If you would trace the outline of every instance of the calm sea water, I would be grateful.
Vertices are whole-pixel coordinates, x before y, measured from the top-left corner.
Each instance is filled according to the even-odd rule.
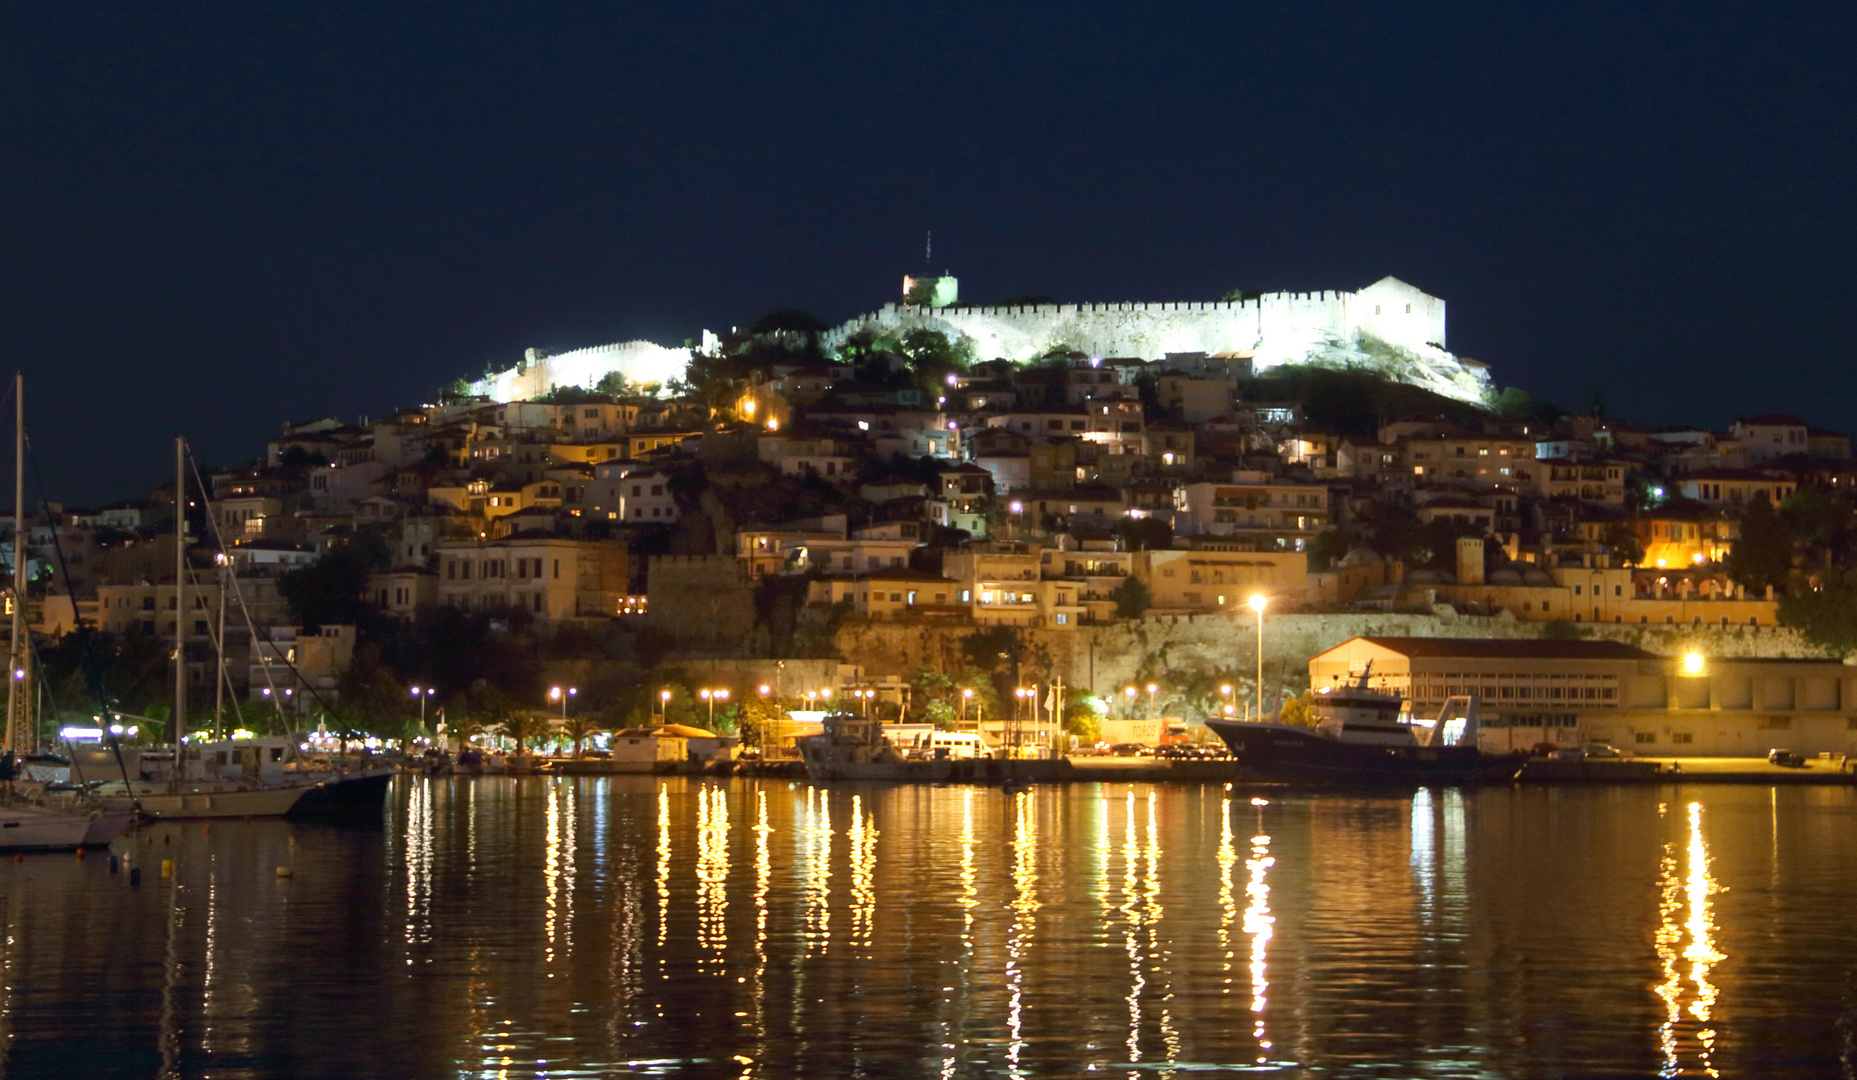
[[[1364,797],[1130,784],[1037,788],[1015,796],[971,787],[837,787],[669,778],[400,780],[383,829],[363,830],[267,822],[156,826],[128,844],[145,875],[135,888],[102,857],[38,856],[0,864],[0,914],[5,921],[0,1037],[5,1076],[919,1076],[1237,1073],[1298,1076],[1851,1076],[1857,1029],[1857,799],[1846,789],[1727,787],[1499,790]]]

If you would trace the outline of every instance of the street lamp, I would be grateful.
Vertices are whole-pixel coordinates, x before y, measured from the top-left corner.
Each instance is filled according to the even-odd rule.
[[[1150,717],[1154,718],[1158,717],[1156,697],[1158,689],[1157,684],[1151,683],[1145,687],[1150,697]]]
[[[668,721],[668,703],[672,695],[671,689],[665,688],[660,691],[659,696],[659,707],[660,725]]]
[[[1257,614],[1256,650],[1257,676],[1255,696],[1258,708],[1258,721],[1263,722],[1263,698],[1264,686],[1263,643],[1264,613],[1269,600],[1262,594],[1256,594],[1250,597],[1248,604]]]
[[[717,702],[727,700],[730,692],[726,689],[701,689],[698,696],[708,703],[709,725],[712,731],[714,727],[714,715]]]
[[[1012,538],[1015,521],[1022,513],[1023,509],[1023,503],[1018,500],[1012,500],[1009,505],[1009,509],[1012,516],[1008,523],[1008,536],[1009,540]]]
[[[1124,692],[1127,699],[1125,711],[1125,716],[1129,718],[1133,718],[1136,698],[1138,693],[1137,689],[1132,685],[1125,688]]]
[[[550,689],[549,696],[550,702],[559,702],[561,707],[561,718],[565,722],[567,715],[568,700],[577,694],[577,688],[571,687],[564,688],[559,686],[555,686]]]
[[[432,687],[426,687],[412,686],[410,690],[411,695],[419,700],[420,706],[420,726],[423,731],[425,724],[426,699],[437,691]]]
[[[971,688],[963,688],[961,696],[959,724],[958,726],[964,729],[965,723],[965,714],[968,702],[972,700],[974,696],[974,690]]]

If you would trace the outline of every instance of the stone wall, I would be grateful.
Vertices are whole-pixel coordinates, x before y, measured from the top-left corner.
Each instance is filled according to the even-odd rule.
[[[500,402],[529,400],[557,386],[573,386],[591,390],[609,373],[617,372],[633,383],[664,383],[685,377],[692,350],[664,347],[648,341],[636,340],[568,351],[554,355],[542,355],[535,349],[522,363],[473,383],[470,391]]]
[[[730,555],[667,555],[647,557],[647,607],[646,626],[679,649],[701,649],[715,656],[753,656],[766,635],[758,630],[753,584],[747,580],[740,561]]]
[[[1363,333],[1404,351],[1408,361],[1387,375],[1465,400],[1480,400],[1487,387],[1487,371],[1463,367],[1445,348],[1445,302],[1397,279],[1387,278],[1357,292],[1335,291],[1270,293],[1243,302],[1101,303],[1014,306],[926,308],[893,304],[851,320],[825,335],[825,345],[836,348],[861,329],[896,335],[926,328],[973,341],[977,356],[1027,361],[1061,345],[1096,356],[1162,359],[1167,353],[1253,351],[1256,370],[1288,362],[1315,362],[1341,366],[1378,364],[1354,347]]]
[[[1133,622],[1059,630],[1025,630],[1028,655],[1043,651],[1068,684],[1110,694],[1117,687],[1163,677],[1170,671],[1253,671],[1255,662],[1256,620],[1243,616],[1158,616]],[[1505,616],[1449,616],[1414,614],[1337,613],[1271,615],[1264,624],[1266,682],[1305,685],[1307,658],[1355,636],[1392,636],[1539,639],[1558,624],[1519,621]],[[1714,627],[1595,624],[1578,627],[1583,639],[1620,641],[1664,656],[1696,651],[1715,657],[1825,657],[1789,627]],[[844,661],[860,665],[867,673],[904,675],[923,663],[949,672],[960,668],[960,644],[975,628],[898,623],[856,623],[840,628],[838,642]]]

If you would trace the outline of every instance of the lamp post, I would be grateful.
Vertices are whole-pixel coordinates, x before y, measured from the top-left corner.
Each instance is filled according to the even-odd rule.
[[[561,718],[565,723],[569,699],[577,694],[577,688],[573,687],[564,688],[560,686],[550,687],[549,698],[551,702],[559,702],[561,707]]]
[[[1012,516],[1008,522],[1008,540],[1012,539],[1016,520],[1021,514],[1023,510],[1023,503],[1018,500],[1012,500],[1009,505],[1009,509]]]
[[[671,691],[667,688],[660,690],[659,697],[659,725],[661,726],[668,721],[668,703],[672,695]]]
[[[710,729],[713,730],[716,702],[727,700],[730,692],[726,689],[705,689],[699,690],[699,697],[708,703],[708,716]]]
[[[960,708],[960,714],[958,728],[965,729],[965,714],[968,702],[972,700],[974,696],[974,690],[971,688],[963,688],[961,695]]]
[[[1158,684],[1151,683],[1146,685],[1146,690],[1150,698],[1150,718],[1158,718],[1157,703],[1157,698]]]
[[[1264,614],[1268,601],[1264,594],[1256,594],[1249,598],[1248,604],[1257,614],[1256,654],[1257,676],[1255,697],[1258,709],[1258,722],[1264,721],[1263,703],[1264,683],[1263,640]]]
[[[1134,715],[1135,702],[1138,692],[1136,688],[1132,685],[1125,688],[1124,693],[1126,698],[1125,709],[1125,718],[1133,719]]]
[[[426,699],[435,692],[435,688],[429,686],[424,688],[415,685],[410,688],[410,694],[420,702],[420,727],[423,732],[425,726]]]

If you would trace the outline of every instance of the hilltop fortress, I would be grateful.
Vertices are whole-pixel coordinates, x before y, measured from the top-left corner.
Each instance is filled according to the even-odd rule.
[[[953,278],[905,279],[905,292],[933,299],[926,303],[885,305],[880,311],[855,318],[826,334],[825,345],[834,349],[863,329],[891,339],[919,328],[940,331],[954,341],[970,339],[975,357],[1027,361],[1065,347],[1094,356],[1161,360],[1183,354],[1237,354],[1248,358],[1257,372],[1286,362],[1372,368],[1389,377],[1456,398],[1481,402],[1490,383],[1481,364],[1462,361],[1446,350],[1446,302],[1391,276],[1357,291],[1277,292],[1235,302],[1041,304],[1033,306],[962,307],[956,304]]]
[[[1446,351],[1446,302],[1390,275],[1358,291],[1276,292],[1234,302],[1100,303],[975,307],[958,305],[955,278],[905,279],[905,293],[920,302],[885,305],[881,310],[854,318],[822,335],[822,345],[834,353],[862,330],[893,340],[917,328],[941,332],[957,344],[967,341],[975,358],[1029,361],[1061,348],[1096,356],[1160,360],[1222,354],[1247,360],[1256,372],[1287,362],[1362,368],[1461,400],[1482,402],[1491,389],[1486,368]],[[632,383],[663,383],[683,377],[691,350],[633,341],[552,355],[530,348],[521,364],[473,383],[471,391],[500,401],[527,400],[558,386],[595,387],[607,374],[618,373]],[[720,341],[706,330],[701,352],[714,352]]]

